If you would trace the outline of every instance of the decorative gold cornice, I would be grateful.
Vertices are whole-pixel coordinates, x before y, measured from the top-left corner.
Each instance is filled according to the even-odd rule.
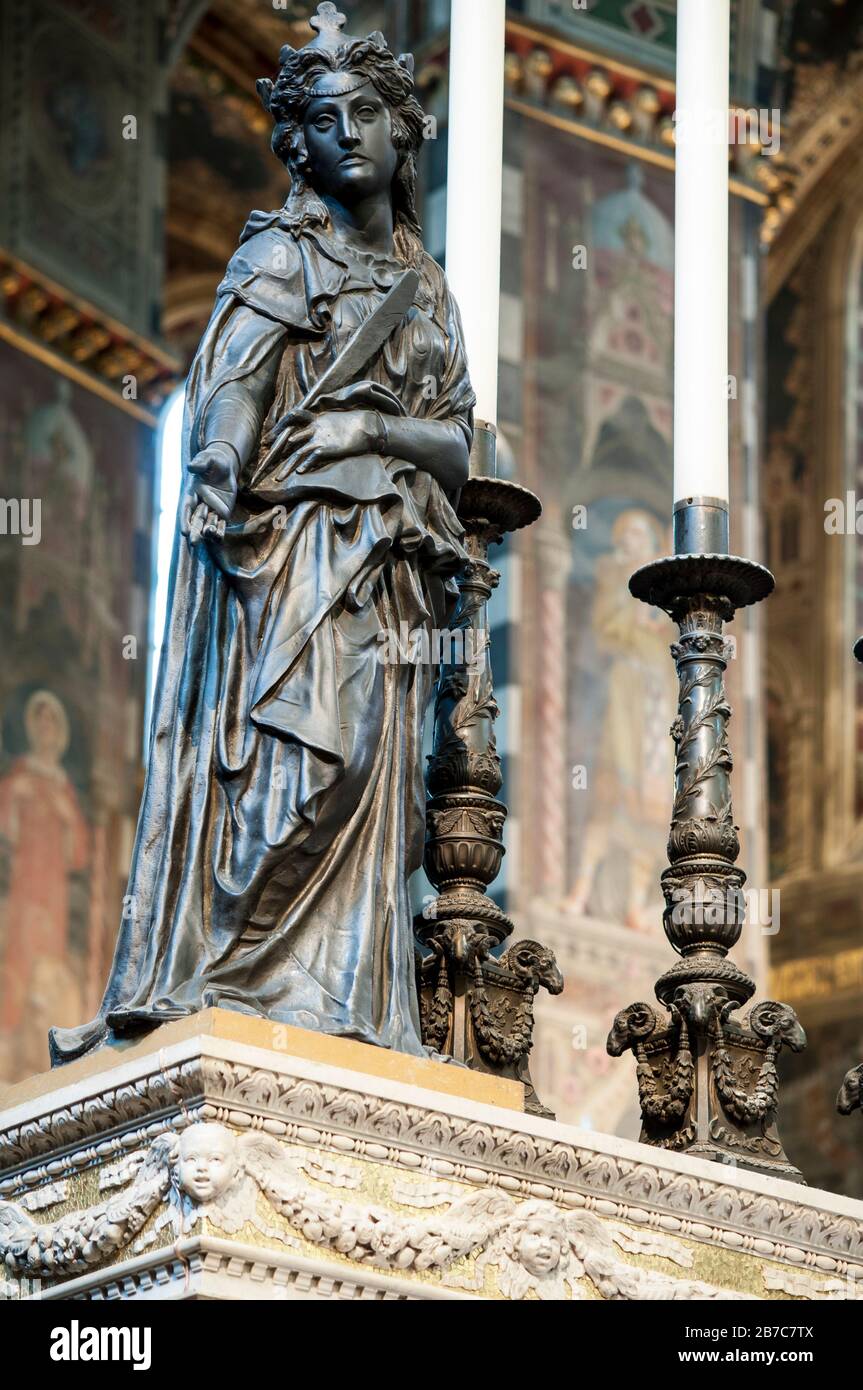
[[[576,62],[581,61],[592,65],[600,61],[606,66],[611,66],[620,77],[651,85],[659,91],[670,94],[673,102],[675,84],[672,79],[662,77],[647,68],[625,63],[595,49],[586,48],[535,26],[507,20],[507,41],[552,47],[554,51]]]
[[[552,127],[593,143],[597,143],[639,159],[646,163],[673,171],[675,164],[674,156],[659,149],[647,147],[634,147],[631,141],[609,130],[600,130],[552,111],[538,109],[532,105],[514,98],[507,98],[506,108]],[[769,199],[766,194],[739,179],[731,178],[729,186],[732,194],[763,207],[768,207]]]
[[[857,999],[863,991],[863,947],[852,947],[835,953],[803,957],[774,966],[771,971],[770,987],[778,996],[791,998],[796,1003],[824,1000],[834,1006],[838,996],[849,995]]]
[[[590,142],[597,143],[653,165],[674,170],[674,137],[675,84],[648,71],[577,46],[528,25],[507,23],[506,104],[509,109]],[[732,194],[764,207],[768,218],[774,201],[785,194],[785,182],[756,138],[730,146]]]
[[[841,181],[849,153],[858,151],[863,133],[863,54],[853,54],[846,71],[831,63],[798,66],[795,77],[793,102],[787,115],[783,114],[782,138],[783,144],[782,156],[770,171],[772,205],[765,217],[762,239],[766,244],[808,241],[807,226],[815,233],[822,188],[827,190],[826,202],[830,202],[831,190]],[[797,249],[787,250],[782,246],[783,260],[793,265],[799,257]],[[801,231],[793,214],[805,210],[806,223]],[[783,234],[792,221],[793,225],[787,237]]]
[[[0,250],[0,292],[3,308],[0,317],[0,338],[149,425],[157,425],[160,406],[182,378],[181,363],[160,345],[150,342],[10,253]],[[123,390],[131,376],[135,379],[136,399],[128,399]]]

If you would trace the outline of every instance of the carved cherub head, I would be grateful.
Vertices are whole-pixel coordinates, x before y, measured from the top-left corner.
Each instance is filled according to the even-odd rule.
[[[530,1204],[536,1208],[517,1226],[512,1253],[528,1272],[538,1277],[544,1277],[558,1268],[563,1257],[566,1242],[558,1211],[552,1209],[547,1212],[538,1204]]]
[[[197,1203],[216,1202],[226,1194],[241,1174],[243,1168],[237,1135],[218,1123],[202,1123],[193,1125],[185,1130],[180,1140],[177,1168],[178,1186]]]
[[[541,1299],[564,1299],[567,1295],[567,1285],[576,1297],[576,1282],[584,1273],[583,1265],[574,1256],[566,1215],[552,1204],[544,1201],[530,1201],[521,1204],[502,1230],[497,1244],[501,1292],[512,1299],[522,1299],[532,1291]]]

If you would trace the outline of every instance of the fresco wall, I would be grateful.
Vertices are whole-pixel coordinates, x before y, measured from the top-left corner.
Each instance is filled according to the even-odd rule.
[[[0,668],[0,1081],[10,1081],[47,1068],[47,1026],[84,1020],[98,1001],[120,914],[140,779],[142,718],[146,676],[153,434],[148,427],[32,359],[0,343],[0,460],[3,502],[30,503],[27,534],[15,534],[8,505],[0,539],[0,626],[4,656]]]

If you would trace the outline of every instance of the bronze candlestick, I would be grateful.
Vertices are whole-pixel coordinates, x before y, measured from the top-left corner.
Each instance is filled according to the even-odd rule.
[[[462,492],[457,513],[465,528],[465,545],[470,558],[459,579],[461,598],[454,626],[463,638],[455,658],[443,665],[436,694],[434,743],[427,773],[428,794],[425,869],[439,896],[414,922],[419,949],[418,974],[424,1043],[473,1068],[521,1080],[526,1086],[526,1108],[533,1113],[551,1115],[536,1097],[527,1068],[532,1041],[534,996],[541,986],[559,994],[564,984],[552,953],[533,941],[520,941],[498,958],[491,954],[513,931],[513,923],[486,893],[499,871],[504,851],[502,839],[507,807],[497,798],[503,781],[493,730],[497,714],[488,640],[487,603],[501,576],[488,564],[489,545],[503,542],[504,535],[534,522],[542,512],[538,498],[525,488],[495,476],[496,437],[493,427],[480,424],[476,429],[469,479]]]
[[[730,652],[722,631],[738,609],[766,598],[775,586],[772,575],[761,565],[727,554],[727,509],[713,499],[697,499],[675,510],[675,555],[655,561],[636,572],[629,583],[632,596],[665,610],[679,626],[680,637],[671,648],[679,678],[678,712],[670,731],[676,747],[674,799],[668,847],[669,866],[660,878],[666,903],[662,919],[667,938],[680,958],[655,984],[662,1014],[646,1003],[635,1003],[617,1015],[606,1046],[612,1056],[631,1048],[636,1057],[643,1142],[798,1181],[804,1181],[785,1155],[775,1125],[778,1091],[776,1058],[783,1045],[799,1052],[805,1045],[805,1035],[791,1007],[768,1000],[752,1007],[744,1023],[731,1016],[752,998],[756,985],[727,955],[739,939],[745,915],[744,872],[736,866],[740,845],[733,818],[730,782],[732,759],[726,730],[731,714],[723,679]]]

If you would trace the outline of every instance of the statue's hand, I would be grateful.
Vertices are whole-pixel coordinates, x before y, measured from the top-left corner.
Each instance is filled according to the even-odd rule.
[[[236,502],[238,458],[232,447],[225,442],[216,442],[203,449],[190,461],[189,468],[190,478],[187,483],[182,510],[181,530],[194,542],[204,535],[224,536],[226,522],[232,514]]]
[[[206,504],[201,502],[193,509],[189,509],[187,523],[184,530],[194,544],[203,536],[210,535],[220,539],[225,536],[226,521],[215,512],[209,509]]]
[[[193,488],[199,500],[225,520],[229,519],[236,503],[237,489],[238,457],[232,445],[222,442],[214,442],[199,452],[189,463],[189,472],[194,475]]]
[[[330,461],[356,455],[379,452],[385,447],[385,435],[382,431],[382,418],[374,410],[324,411],[293,433],[291,439],[291,453],[284,466],[276,476],[276,481],[284,482],[290,474],[310,472]]]

